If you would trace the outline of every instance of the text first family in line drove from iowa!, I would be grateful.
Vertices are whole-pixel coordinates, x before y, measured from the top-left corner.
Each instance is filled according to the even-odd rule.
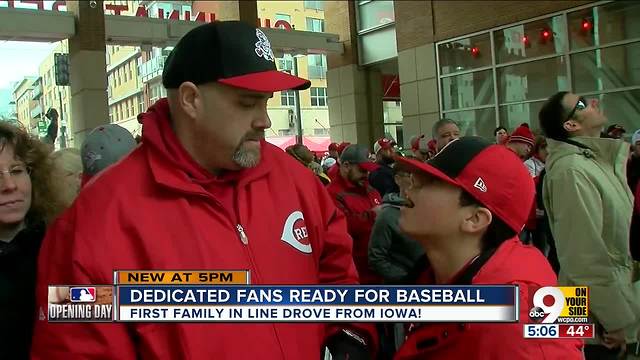
[[[131,303],[161,303],[166,302],[189,303],[223,303],[227,302],[246,303],[336,303],[350,302],[367,304],[368,303],[484,303],[485,301],[479,289],[400,289],[393,291],[386,289],[238,289],[234,290],[201,288],[195,289],[183,288],[169,289],[171,288],[155,289],[151,288],[137,289],[129,289]]]

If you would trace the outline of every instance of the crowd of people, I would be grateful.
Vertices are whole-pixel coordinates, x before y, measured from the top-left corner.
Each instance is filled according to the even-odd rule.
[[[50,151],[50,147],[10,124],[0,124],[0,325],[2,329],[0,358],[66,359],[70,358],[157,359],[318,359],[326,347],[334,359],[639,359],[640,306],[640,129],[625,143],[623,126],[610,125],[596,101],[563,91],[551,96],[539,112],[539,135],[526,122],[512,130],[498,126],[492,139],[464,135],[456,121],[444,118],[435,123],[430,134],[418,134],[410,140],[410,154],[401,154],[394,139],[383,137],[370,144],[331,143],[321,161],[301,143],[282,150],[264,141],[264,131],[271,126],[265,105],[274,91],[308,89],[309,81],[277,70],[269,43],[262,31],[242,22],[226,21],[202,25],[183,37],[170,54],[164,67],[163,84],[169,94],[138,117],[144,129],[140,140],[118,125],[103,125],[88,133],[80,149]],[[48,284],[110,284],[115,269],[249,269],[254,284],[317,284],[424,285],[519,284],[520,323],[308,324],[280,323],[262,324],[47,323]],[[542,286],[589,286],[590,315],[597,326],[596,338],[586,342],[563,339],[523,339],[523,323],[528,322],[533,293]],[[307,228],[303,239],[293,236],[294,226]]]

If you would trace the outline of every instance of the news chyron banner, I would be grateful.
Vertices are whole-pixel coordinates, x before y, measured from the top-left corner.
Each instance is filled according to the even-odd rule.
[[[595,327],[589,317],[589,289],[585,286],[578,286],[574,287],[542,287],[535,292],[532,299],[532,305],[529,315],[529,324],[524,324],[524,337],[529,338],[593,338],[595,334]]]
[[[366,286],[354,285],[316,286],[292,285],[286,286],[250,285],[249,271],[117,271],[114,275],[112,320],[120,322],[341,322],[347,321],[370,322],[515,322],[519,320],[518,287],[513,285],[477,286]]]

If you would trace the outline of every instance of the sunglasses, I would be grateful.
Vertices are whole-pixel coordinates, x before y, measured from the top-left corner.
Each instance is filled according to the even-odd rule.
[[[574,115],[577,110],[582,110],[586,109],[588,105],[586,99],[582,96],[580,96],[576,104],[571,111],[566,119],[566,121],[567,121],[573,118]]]

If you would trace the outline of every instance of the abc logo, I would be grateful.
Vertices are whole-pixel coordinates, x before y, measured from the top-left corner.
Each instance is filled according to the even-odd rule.
[[[536,322],[540,322],[545,316],[546,314],[542,308],[538,307],[535,307],[530,310],[529,315],[530,319]]]

